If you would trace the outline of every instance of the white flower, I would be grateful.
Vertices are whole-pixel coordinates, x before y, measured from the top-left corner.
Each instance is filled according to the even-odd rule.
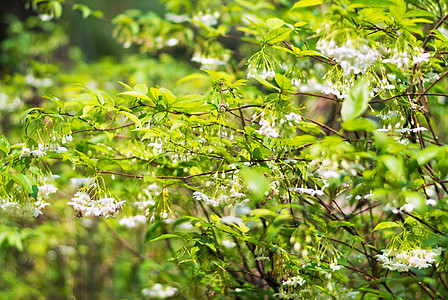
[[[134,228],[146,223],[147,221],[146,217],[142,215],[135,215],[137,216],[132,216],[127,218],[123,218],[119,220],[119,224],[126,227],[130,228]]]
[[[67,204],[72,206],[79,216],[98,216],[106,218],[113,216],[115,216],[122,207],[125,201],[117,201],[111,197],[105,197],[98,200],[92,200],[88,194],[84,192],[77,192],[74,198],[70,199],[73,200],[67,203]]]
[[[400,209],[400,210],[405,211],[409,213],[413,211],[415,207],[414,208],[414,204],[410,203],[407,203],[403,205]]]
[[[260,126],[261,124],[261,128],[255,131],[262,135],[273,138],[278,138],[279,134],[273,127],[275,126],[275,123],[272,123],[272,127],[268,120],[262,119],[261,119],[259,123]]]
[[[178,39],[174,38],[169,39],[166,43],[168,45],[166,46],[172,47],[178,44],[179,43]]]
[[[160,143],[149,143],[148,146],[150,147],[154,147],[158,149],[160,149],[164,146]]]
[[[259,72],[257,67],[250,65],[249,65],[247,77],[247,79],[254,78],[256,78],[254,74],[258,74],[262,79],[266,80],[270,80],[274,78],[275,76],[275,71],[272,69],[263,67],[263,69]]]
[[[40,199],[36,201],[31,199],[25,202],[17,202],[11,199],[0,199],[0,211],[4,214],[12,217],[23,218],[36,217],[42,214],[42,209],[50,204]]]
[[[295,276],[295,277],[288,278],[287,280],[283,282],[283,286],[293,286],[291,287],[301,286],[306,283],[306,280],[299,276]]]
[[[297,124],[302,121],[302,116],[299,115],[293,112],[290,113],[284,116],[288,121],[293,121]]]
[[[84,185],[87,186],[95,186],[95,180],[93,177],[90,177],[86,178],[72,178],[70,179],[70,183],[76,188]]]
[[[379,54],[375,49],[372,49],[367,46],[359,42],[355,43],[358,45],[355,49],[351,40],[346,41],[345,45],[340,46],[336,45],[335,41],[331,40],[331,41],[320,40],[316,46],[325,56],[332,57],[335,61],[339,63],[340,67],[343,69],[344,75],[348,76],[352,73],[356,75],[357,74],[364,73],[378,60]]]
[[[244,223],[243,222],[241,218],[233,216],[225,216],[220,219],[220,223],[227,224],[235,224],[239,225]]]
[[[433,199],[427,199],[426,201],[426,205],[433,206],[435,206],[437,203],[437,201]]]
[[[181,23],[189,20],[189,17],[185,15],[176,15],[169,13],[168,12],[165,16],[166,19],[171,21],[175,23]]]
[[[57,145],[56,145],[54,150],[53,148],[53,151],[59,154],[62,153],[67,152],[67,148],[66,147],[62,147],[62,146]]]
[[[430,57],[430,53],[422,53],[417,56],[413,58],[413,60],[412,64],[414,65],[424,62],[428,62]]]
[[[197,200],[199,201],[201,200],[205,202],[210,200],[209,199],[208,196],[201,192],[197,191],[193,193],[193,197]]]
[[[222,243],[225,248],[230,249],[235,247],[236,245],[237,244],[228,240],[223,240]]]
[[[383,254],[376,255],[378,261],[382,263],[382,266],[391,270],[396,270],[400,272],[407,272],[411,268],[417,268],[419,269],[431,267],[431,263],[435,262],[437,257],[441,254],[442,248],[430,249],[425,249],[415,248],[417,249],[405,250],[389,249],[383,250]]]
[[[427,131],[427,128],[423,127],[419,126],[421,127],[412,128],[411,131],[415,133],[416,132],[423,131]]]
[[[31,153],[30,149],[24,146],[22,148],[21,154],[19,158],[20,159],[24,158],[22,157],[27,157],[31,155]]]
[[[144,296],[149,297],[152,299],[157,298],[170,298],[174,296],[178,293],[178,289],[173,287],[168,286],[164,287],[160,284],[158,283],[151,288],[146,288],[141,291]]]
[[[39,144],[38,147],[38,149],[34,150],[31,151],[31,154],[36,157],[39,158],[41,158],[47,154],[42,150],[44,150],[44,146],[41,144]]]
[[[38,16],[40,20],[45,22],[46,21],[52,20],[54,18],[50,15],[46,14],[39,14]]]
[[[43,186],[39,186],[38,189],[38,196],[44,199],[48,198],[50,194],[56,193],[58,189],[52,185],[48,184],[44,184]]]
[[[408,68],[411,61],[408,55],[408,53],[404,52],[399,52],[401,53],[396,53],[390,58],[382,60],[382,63],[386,64],[387,63],[393,64],[397,66],[397,68],[401,69],[404,68]]]
[[[220,14],[219,12],[215,12],[212,14],[209,13],[205,14],[204,13],[200,11],[198,14],[199,15],[194,16],[193,19],[194,21],[199,22],[209,27],[216,25],[220,16]]]
[[[147,207],[155,205],[155,201],[153,199],[149,199],[149,200],[137,202],[135,202],[132,204],[138,208],[138,209],[142,210],[147,208]]]
[[[337,262],[332,262],[330,265],[330,269],[333,271],[337,271],[341,269],[342,268],[344,267],[340,265],[337,265]]]
[[[291,191],[297,192],[303,194],[308,194],[312,196],[318,195],[322,195],[325,193],[321,190],[316,190],[308,188],[289,188],[290,192]]]
[[[332,170],[319,170],[318,172],[322,177],[327,179],[332,178],[340,178],[340,174],[336,171]]]
[[[201,54],[197,53],[191,59],[192,61],[200,63],[203,69],[214,69],[219,66],[227,64],[227,59],[228,61],[229,57],[225,55],[223,55],[223,60],[220,59],[215,57],[203,56]]]

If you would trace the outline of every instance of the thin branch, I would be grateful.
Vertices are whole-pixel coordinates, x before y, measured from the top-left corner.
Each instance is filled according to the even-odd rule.
[[[428,42],[432,35],[432,31],[436,30],[437,28],[441,26],[444,21],[448,18],[448,14],[447,14],[442,18],[441,18],[437,24],[434,27],[431,31],[431,33],[429,33],[425,39],[422,44],[422,48],[425,49]]]

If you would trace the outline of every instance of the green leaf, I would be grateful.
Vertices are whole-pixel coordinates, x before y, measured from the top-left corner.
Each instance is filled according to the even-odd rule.
[[[360,4],[365,7],[381,7],[385,8],[391,5],[394,5],[394,3],[388,0],[356,0],[351,2],[351,5],[355,5]]]
[[[13,179],[25,189],[25,191],[29,193],[33,198],[37,199],[38,189],[36,180],[32,177],[28,175],[20,173],[18,174],[12,174]]]
[[[133,91],[133,89],[128,85],[120,81],[117,82],[126,88],[130,91]]]
[[[324,2],[324,0],[302,0],[296,3],[295,3],[291,9],[292,10],[303,7],[315,6],[316,5],[323,4]]]
[[[44,95],[43,97],[52,101],[57,104],[58,107],[62,109],[64,108],[65,104],[62,100],[58,99],[58,98],[48,94]]]
[[[271,18],[266,21],[268,27],[272,29],[275,29],[280,27],[284,25],[286,23],[282,20],[277,18]]]
[[[128,112],[124,111],[120,111],[120,113],[126,116],[132,120],[135,124],[137,127],[141,127],[142,125],[140,119],[136,116]]]
[[[291,139],[284,139],[280,141],[283,144],[287,146],[298,147],[308,144],[311,144],[316,142],[317,140],[317,138],[311,135],[305,134],[303,135],[298,135]]]
[[[80,10],[82,14],[82,16],[85,20],[91,13],[91,9],[85,5],[83,4],[74,4],[72,7],[73,10]]]
[[[298,55],[305,56],[315,56],[326,57],[324,56],[320,53],[316,51],[312,50],[303,50],[298,53]]]
[[[353,119],[346,121],[341,124],[341,126],[344,130],[351,131],[356,131],[363,130],[369,132],[374,132],[376,129],[376,124],[373,120],[362,118],[356,118],[358,119]]]
[[[32,112],[35,111],[42,111],[42,108],[35,107],[33,108],[28,109],[22,113],[19,117],[19,121],[22,125],[24,119]]]
[[[278,85],[279,86],[281,90],[291,90],[292,86],[291,84],[291,80],[283,75],[279,73],[276,73],[275,76],[275,80]]]
[[[86,164],[88,166],[93,169],[95,169],[95,164],[88,156],[81,152],[77,150],[73,151],[78,155],[80,160]]]
[[[272,84],[266,80],[260,77],[257,73],[253,72],[252,74],[255,78],[258,81],[262,84],[270,88],[277,90],[278,92],[282,91],[280,89]]]
[[[4,135],[0,135],[0,151],[4,152],[5,156],[6,155],[10,152],[10,146],[9,142]]]
[[[60,18],[62,14],[63,6],[62,8],[62,3],[61,3],[58,1],[52,1],[51,4],[53,6],[52,8],[54,15],[55,18]]]
[[[269,189],[270,182],[262,173],[259,169],[251,168],[245,168],[241,171],[243,178],[244,182],[255,198],[256,200],[260,200],[264,197],[264,193]]]
[[[262,28],[262,26],[265,27],[265,25],[260,20],[256,19],[255,20],[255,21],[250,19],[246,17],[244,17],[256,30],[260,36],[264,36],[264,32]]]
[[[358,117],[362,115],[367,108],[369,99],[368,82],[367,78],[364,78],[355,84],[349,92],[347,97],[344,101],[342,105],[341,112],[342,120],[347,121]]]
[[[153,242],[155,241],[167,239],[172,238],[183,238],[183,234],[179,233],[171,233],[167,234],[163,234],[150,239],[145,242],[148,243]]]
[[[431,145],[431,146],[428,147],[418,152],[417,159],[419,165],[421,166],[426,164],[435,158],[439,155],[440,151],[444,151],[440,147]]]
[[[334,227],[352,227],[355,225],[350,222],[344,221],[330,221],[328,224],[329,226]]]
[[[382,223],[378,223],[373,230],[374,231],[384,229],[397,227],[401,227],[403,226],[399,223],[395,222],[380,222]]]
[[[407,12],[402,16],[405,18],[423,17],[433,18],[437,16],[432,13],[433,12],[422,10],[412,10]]]
[[[269,31],[266,35],[264,39],[265,43],[269,43],[273,44],[274,43],[280,42],[286,39],[289,35],[292,30],[293,29],[287,28],[276,28],[278,29],[273,29]]]
[[[97,169],[103,171],[117,169],[122,169],[121,165],[116,161],[108,158],[100,158],[96,163],[96,165]]]
[[[403,19],[404,15],[406,11],[406,2],[403,0],[392,0],[390,1],[394,3],[388,7],[394,19],[398,21],[399,20]]]
[[[171,132],[176,130],[180,128],[188,125],[188,123],[184,121],[180,120],[174,120],[170,130]]]
[[[404,177],[405,171],[404,173],[404,168],[402,159],[400,159],[391,155],[382,155],[380,159],[388,169],[393,176],[394,176],[396,180],[402,180]]]
[[[255,217],[262,217],[260,216],[266,217],[270,216],[268,217],[276,218],[277,216],[277,214],[271,210],[267,209],[255,209],[251,211],[251,214]]]
[[[152,104],[154,105],[154,104],[151,98],[144,94],[140,92],[136,91],[129,91],[120,93],[122,95],[126,95],[133,96],[137,98],[143,99],[148,101]]]
[[[135,91],[141,94],[146,95],[148,92],[148,87],[144,84],[136,84],[134,87],[134,91]]]

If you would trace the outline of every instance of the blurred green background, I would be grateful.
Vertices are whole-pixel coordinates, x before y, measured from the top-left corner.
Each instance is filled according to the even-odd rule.
[[[20,114],[30,107],[44,105],[44,95],[49,94],[67,100],[81,93],[82,89],[77,83],[114,92],[124,88],[117,81],[122,81],[131,85],[141,82],[151,85],[172,86],[177,80],[193,71],[189,63],[180,62],[168,54],[155,54],[141,53],[135,48],[124,49],[112,35],[114,25],[110,22],[116,15],[131,8],[163,14],[163,6],[157,1],[142,1],[134,0],[120,1],[110,0],[84,1],[93,10],[101,10],[104,14],[104,19],[90,18],[84,19],[79,10],[64,9],[62,18],[54,22],[42,21],[38,14],[26,6],[25,1],[1,1],[0,8],[1,29],[0,34],[0,133],[4,134],[12,144],[21,143],[24,131],[19,121]],[[0,215],[0,299],[153,299],[149,289],[160,283],[166,288],[175,287],[177,272],[173,271],[173,278],[161,277],[161,271],[173,266],[165,263],[169,255],[165,243],[152,243],[150,251],[144,243],[148,225],[144,224],[132,229],[119,225],[119,219],[75,219],[71,208],[66,205],[75,191],[73,184],[71,196],[59,191],[50,207],[46,207],[46,214],[34,219],[14,219]],[[62,183],[70,186],[69,177],[82,178],[84,174],[69,167],[59,168]],[[156,228],[160,232],[173,224],[162,224]],[[129,208],[130,212],[144,214],[135,208]]]

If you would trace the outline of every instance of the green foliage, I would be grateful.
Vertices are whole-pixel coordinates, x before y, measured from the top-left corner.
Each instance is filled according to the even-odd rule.
[[[446,56],[448,43],[445,21],[448,7],[439,1],[289,1],[199,1],[163,0],[164,13],[132,8],[111,16],[76,1],[32,0],[25,4],[39,14],[22,21],[9,15],[7,37],[1,44],[0,143],[0,240],[1,252],[0,298],[117,298],[150,299],[161,298],[202,299],[206,298],[375,299],[447,298],[447,195],[448,153],[446,145]],[[82,50],[74,46],[70,36],[70,12],[78,13],[79,19],[99,18],[114,26],[111,34],[127,51],[123,58],[105,58],[88,64]]]

